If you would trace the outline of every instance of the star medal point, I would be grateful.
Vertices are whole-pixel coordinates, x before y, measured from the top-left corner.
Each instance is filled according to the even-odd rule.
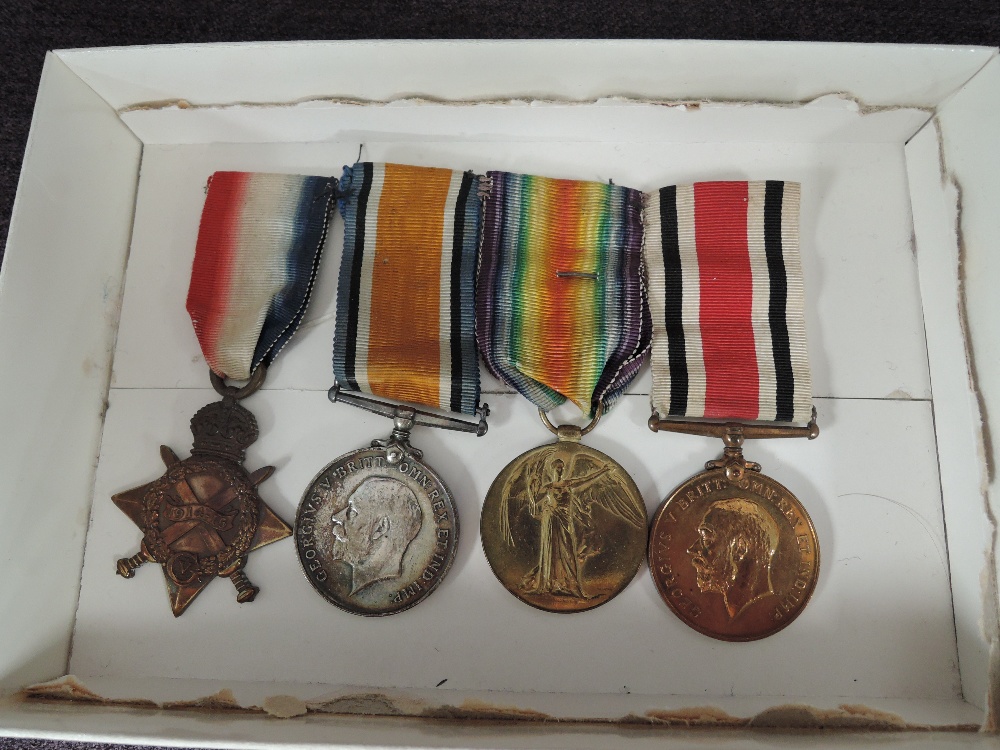
[[[261,499],[256,488],[272,474],[275,467],[265,466],[250,472],[243,465],[246,449],[259,435],[254,415],[239,404],[232,392],[227,392],[221,401],[209,404],[197,412],[190,422],[194,440],[190,457],[182,460],[166,445],[159,452],[167,470],[159,479],[113,496],[112,501],[144,532],[139,553],[117,561],[117,573],[126,578],[134,577],[136,568],[149,561],[162,567],[173,614],[179,617],[214,577],[229,577],[237,591],[237,602],[252,602],[260,590],[249,581],[244,571],[248,555],[255,550],[291,535],[291,529]]]

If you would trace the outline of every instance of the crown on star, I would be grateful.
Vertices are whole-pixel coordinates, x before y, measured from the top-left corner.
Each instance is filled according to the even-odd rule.
[[[259,434],[257,422],[253,414],[234,401],[226,400],[211,403],[200,409],[191,419],[191,430],[194,438],[192,454],[205,453],[224,456],[241,463],[245,457],[245,449],[257,439]]]

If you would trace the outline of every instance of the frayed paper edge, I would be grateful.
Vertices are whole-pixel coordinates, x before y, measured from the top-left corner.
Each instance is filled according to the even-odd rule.
[[[835,709],[822,709],[802,704],[776,705],[749,717],[734,716],[716,707],[707,706],[670,710],[651,710],[641,715],[631,714],[616,718],[561,717],[534,710],[471,699],[455,705],[435,705],[404,695],[393,695],[380,691],[345,692],[307,700],[288,695],[268,696],[260,705],[241,706],[229,688],[194,700],[157,703],[148,699],[110,699],[95,693],[74,675],[68,675],[58,679],[26,687],[19,695],[22,700],[36,702],[68,702],[98,706],[119,706],[149,709],[199,711],[259,715],[288,720],[311,715],[380,717],[462,722],[476,722],[575,725],[600,725],[692,729],[795,730],[889,732],[973,732],[981,730],[978,724],[955,724],[939,725],[911,723],[896,714],[857,704],[843,704]]]
[[[987,551],[981,581],[983,607],[982,632],[989,645],[989,660],[985,701],[986,710],[982,731],[990,733],[1000,733],[1000,593],[997,576],[998,522],[991,504],[989,489],[995,478],[996,467],[993,462],[993,440],[985,401],[980,386],[975,352],[972,346],[966,291],[966,246],[963,227],[963,188],[957,176],[948,166],[944,146],[944,136],[940,120],[936,115],[932,121],[938,139],[938,156],[942,188],[953,190],[955,197],[955,234],[958,262],[958,314],[962,332],[970,390],[974,396],[979,427],[976,436],[978,457],[984,469],[980,478],[980,492],[985,514],[990,524],[991,542]]]
[[[791,101],[755,99],[664,99],[626,96],[605,96],[582,99],[551,97],[519,98],[515,97],[479,98],[456,100],[417,95],[385,99],[372,99],[330,96],[311,96],[288,101],[260,102],[256,101],[196,102],[181,98],[139,102],[120,107],[115,111],[120,115],[140,111],[179,110],[196,110],[200,109],[219,110],[252,108],[267,109],[320,105],[368,107],[399,107],[440,106],[456,107],[489,106],[521,107],[550,106],[648,105],[696,111],[705,106],[723,106],[797,108],[834,103],[844,106],[862,116],[900,110],[922,111],[931,116],[934,108],[903,105],[871,105],[847,91],[831,91],[800,100]]]

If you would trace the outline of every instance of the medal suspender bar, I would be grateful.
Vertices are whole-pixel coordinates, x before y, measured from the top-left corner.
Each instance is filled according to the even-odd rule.
[[[707,462],[706,470],[679,486],[661,505],[653,519],[649,543],[649,568],[662,598],[685,623],[704,634],[724,640],[745,641],[766,637],[784,628],[801,612],[815,588],[819,565],[818,541],[810,517],[793,494],[743,457],[744,439],[818,437],[806,348],[798,224],[799,184],[775,181],[701,183],[667,187],[646,196],[646,255],[653,322],[652,367],[653,377],[651,430],[720,437],[725,443],[723,459]]]
[[[391,436],[335,459],[318,474],[306,490],[298,509],[295,536],[300,561],[307,579],[326,600],[352,614],[371,616],[396,614],[416,605],[436,589],[450,568],[457,549],[459,521],[452,495],[438,474],[422,461],[423,453],[410,444],[410,432],[416,424],[485,435],[488,406],[479,404],[480,386],[474,335],[474,289],[480,214],[478,176],[468,172],[390,164],[360,163],[346,169],[340,184],[340,208],[345,221],[345,248],[339,277],[333,363],[336,382],[328,398],[394,419]],[[413,404],[454,413],[480,416],[476,422],[416,409]]]

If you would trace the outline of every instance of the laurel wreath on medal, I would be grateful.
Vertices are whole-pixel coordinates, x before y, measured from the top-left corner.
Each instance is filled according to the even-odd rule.
[[[234,525],[238,529],[235,538],[217,555],[188,555],[195,560],[196,567],[191,571],[193,577],[218,575],[232,568],[249,550],[257,530],[258,521],[257,502],[244,472],[239,472],[222,462],[193,459],[189,458],[169,468],[161,478],[157,480],[144,497],[146,522],[144,531],[148,551],[158,563],[167,564],[174,554],[165,541],[160,530],[160,510],[168,501],[168,492],[189,476],[201,473],[215,474],[236,493],[234,501],[238,503],[238,510]]]

